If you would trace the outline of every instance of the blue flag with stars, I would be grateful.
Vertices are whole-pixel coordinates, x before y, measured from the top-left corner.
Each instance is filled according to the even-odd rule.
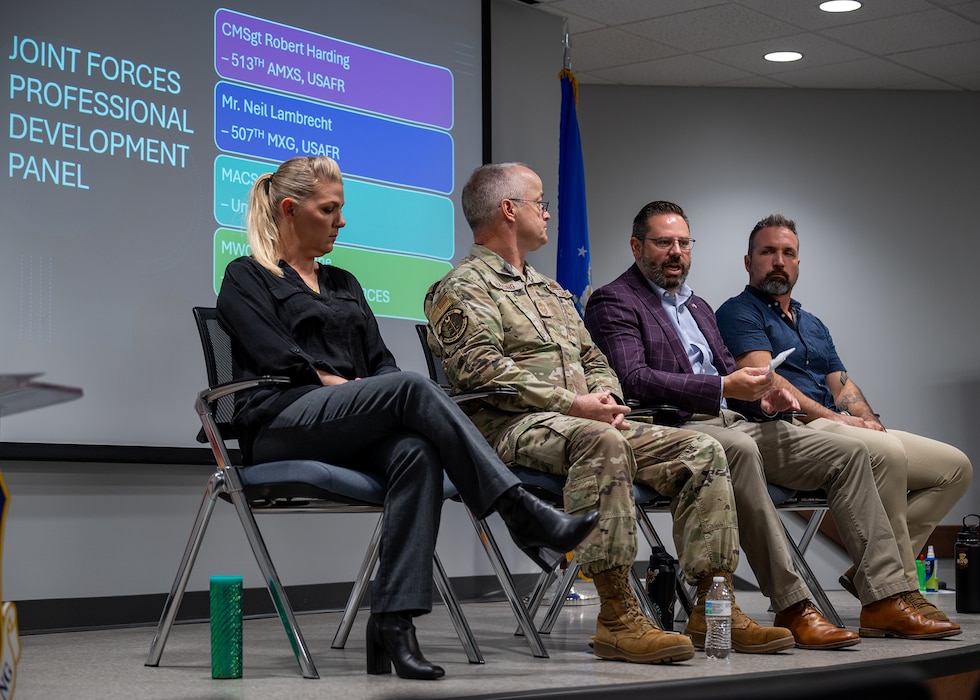
[[[591,293],[591,267],[589,246],[584,165],[576,110],[577,106],[577,82],[571,71],[565,68],[560,73],[562,101],[561,106],[558,185],[558,219],[557,282],[573,295],[579,314],[583,316],[585,306]]]

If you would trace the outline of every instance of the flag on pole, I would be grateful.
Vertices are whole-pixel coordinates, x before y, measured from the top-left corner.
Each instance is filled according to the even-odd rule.
[[[580,315],[584,315],[585,306],[591,293],[591,267],[589,246],[584,165],[576,110],[577,106],[577,81],[567,65],[560,73],[562,101],[561,106],[558,183],[558,219],[557,282],[572,294]]]

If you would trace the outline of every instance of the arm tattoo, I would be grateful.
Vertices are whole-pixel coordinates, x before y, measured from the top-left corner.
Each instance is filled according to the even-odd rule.
[[[846,371],[841,371],[839,374],[839,379],[841,383],[842,387],[846,385],[848,381],[848,377]]]
[[[842,412],[848,412],[852,404],[860,400],[861,396],[850,392],[850,394],[842,394],[836,402],[838,409]]]

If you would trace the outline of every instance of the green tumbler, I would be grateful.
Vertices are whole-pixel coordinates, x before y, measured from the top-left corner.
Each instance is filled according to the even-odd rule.
[[[243,580],[241,576],[211,576],[210,581],[211,660],[213,679],[242,678],[242,659],[243,651],[242,628],[242,604]]]

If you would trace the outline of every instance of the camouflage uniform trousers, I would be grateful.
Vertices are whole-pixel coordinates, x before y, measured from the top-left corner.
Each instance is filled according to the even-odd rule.
[[[682,568],[689,583],[694,584],[706,575],[736,570],[739,553],[736,512],[731,480],[723,449],[716,440],[702,433],[629,420],[630,428],[624,431],[602,422],[543,411],[513,423],[489,440],[506,463],[566,476],[563,501],[567,513],[601,512],[599,525],[574,551],[586,577],[622,565],[632,566],[637,556],[636,520],[632,484],[634,480],[670,497],[674,541]]]

